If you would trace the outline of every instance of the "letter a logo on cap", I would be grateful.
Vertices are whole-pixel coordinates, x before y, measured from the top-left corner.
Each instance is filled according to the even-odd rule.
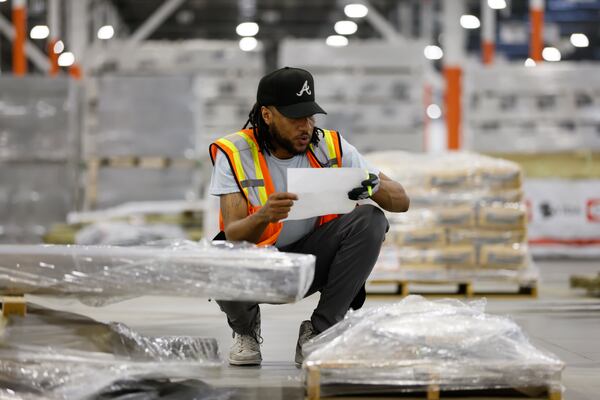
[[[310,87],[307,80],[306,80],[303,85],[302,89],[297,93],[296,94],[298,97],[303,96],[301,95],[305,92],[309,95],[311,95],[312,94],[310,88]]]

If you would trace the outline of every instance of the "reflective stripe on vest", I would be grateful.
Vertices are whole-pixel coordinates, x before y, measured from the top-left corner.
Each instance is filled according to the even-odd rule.
[[[248,215],[254,213],[267,202],[269,195],[275,191],[266,161],[260,151],[251,129],[245,129],[220,139],[210,145],[210,154],[213,165],[216,159],[217,151],[221,150],[226,156],[234,174],[236,181],[248,203]],[[311,167],[315,168],[328,167],[342,167],[342,153],[339,133],[335,131],[323,130],[323,136],[317,146],[311,145],[307,154]],[[282,223],[270,224],[260,238],[259,245],[274,244],[282,228]],[[328,222],[337,217],[337,215],[322,216],[318,221],[319,225]],[[221,220],[221,231],[224,228]]]

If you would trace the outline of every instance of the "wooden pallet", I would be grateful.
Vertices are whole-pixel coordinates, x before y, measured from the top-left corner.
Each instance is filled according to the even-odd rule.
[[[367,395],[369,387],[361,386],[361,391],[364,395],[352,395],[351,397],[335,396],[322,396],[321,377],[321,370],[331,368],[352,368],[354,365],[346,363],[344,364],[335,364],[308,365],[306,373],[306,400],[333,399],[337,400],[348,399],[389,399],[394,398],[403,399],[438,400],[450,397],[455,399],[457,395],[465,398],[484,397],[487,399],[519,398],[526,399],[562,400],[562,389],[549,383],[546,387],[515,388],[504,390],[474,390],[448,391],[440,390],[440,386],[433,384],[428,386],[424,386],[421,390],[415,391],[398,393],[398,388],[389,387],[387,392],[380,386],[372,386],[373,392]],[[375,397],[378,395],[382,397]]]
[[[416,294],[428,296],[455,296],[471,298],[476,297],[486,296],[490,297],[507,296],[511,297],[522,296],[534,298],[538,298],[537,281],[521,282],[517,283],[517,290],[513,291],[491,292],[493,291],[478,291],[474,290],[474,282],[470,281],[446,281],[394,280],[374,280],[366,282],[371,285],[395,285],[395,291],[390,293],[379,293],[369,292],[368,296],[387,296],[391,295],[404,297],[412,294]],[[456,291],[450,292],[433,291],[422,292],[411,290],[412,284],[425,285],[434,287],[442,285],[456,285]]]
[[[25,316],[27,308],[26,303],[24,296],[16,296],[2,296],[2,316],[7,317],[12,315]]]
[[[570,288],[585,288],[590,296],[600,296],[600,272],[597,277],[577,276],[570,276]]]

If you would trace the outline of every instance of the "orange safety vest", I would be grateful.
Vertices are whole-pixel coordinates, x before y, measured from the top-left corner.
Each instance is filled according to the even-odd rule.
[[[245,129],[226,136],[216,141],[209,146],[211,160],[214,165],[216,159],[217,151],[221,150],[227,158],[241,192],[244,196],[247,202],[248,215],[255,213],[266,203],[269,195],[275,192],[266,161],[254,136],[252,129]],[[324,134],[316,147],[311,143],[307,154],[311,168],[342,167],[342,152],[339,132],[328,130],[322,130]],[[269,224],[260,239],[258,245],[274,245],[281,231],[283,224],[279,222]],[[320,217],[317,224],[319,226],[338,217],[337,213]],[[224,225],[220,214],[220,230],[224,231]]]

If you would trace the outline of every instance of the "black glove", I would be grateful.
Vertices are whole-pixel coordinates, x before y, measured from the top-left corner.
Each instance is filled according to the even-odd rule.
[[[378,176],[374,174],[370,173],[368,179],[361,182],[361,186],[356,188],[352,189],[348,194],[349,199],[356,201],[357,200],[363,200],[372,197],[372,195],[376,193],[380,185],[380,181]]]

